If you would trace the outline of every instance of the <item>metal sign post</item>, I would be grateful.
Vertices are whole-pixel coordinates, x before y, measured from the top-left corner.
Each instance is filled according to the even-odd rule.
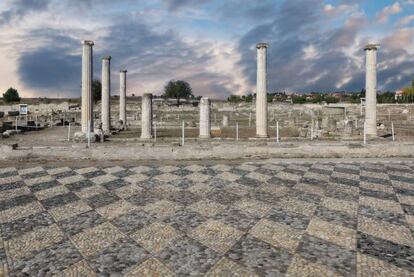
[[[276,132],[276,140],[278,144],[279,142],[279,121],[277,121]]]
[[[394,126],[393,122],[391,123],[392,125],[392,137],[393,141],[395,141],[395,137]]]
[[[363,135],[364,146],[365,144],[366,146],[366,122],[364,122]]]
[[[184,146],[185,142],[185,124],[183,120],[182,122],[182,146]]]
[[[157,139],[157,125],[155,121],[154,123],[154,140],[156,143]]]

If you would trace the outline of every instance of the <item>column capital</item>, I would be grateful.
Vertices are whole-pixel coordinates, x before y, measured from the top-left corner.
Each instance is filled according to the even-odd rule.
[[[113,58],[110,56],[104,56],[103,55],[102,60],[110,60]]]
[[[200,99],[200,103],[203,104],[210,104],[210,99],[207,97],[201,97]]]
[[[127,70],[126,69],[122,69],[121,71],[120,69],[120,73],[127,73]]]
[[[83,40],[82,43],[84,45],[93,46],[94,44],[94,42],[89,40]]]
[[[378,50],[378,49],[380,45],[378,44],[369,44],[364,47],[364,51],[374,50],[374,51]]]
[[[270,47],[269,46],[269,44],[265,43],[261,42],[263,43],[257,43],[256,46],[257,49],[266,48]]]

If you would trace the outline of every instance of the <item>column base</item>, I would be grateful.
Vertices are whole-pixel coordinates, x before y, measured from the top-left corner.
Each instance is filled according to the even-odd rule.
[[[255,138],[261,139],[265,139],[270,137],[267,135],[260,135],[256,134]]]
[[[201,135],[200,134],[199,139],[211,139],[211,136],[207,136]]]
[[[151,140],[154,138],[151,136],[146,136],[142,137],[141,135],[140,140],[142,141],[146,141]]]
[[[88,140],[88,138],[87,133],[81,132],[76,132],[74,135],[73,140],[76,142],[87,142]],[[90,142],[94,142],[99,141],[99,137],[96,133],[92,132],[90,134]]]

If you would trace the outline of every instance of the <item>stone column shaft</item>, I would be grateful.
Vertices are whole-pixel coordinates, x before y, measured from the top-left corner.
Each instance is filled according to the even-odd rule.
[[[126,76],[127,70],[121,70],[120,73],[120,94],[119,113],[119,119],[122,120],[123,124],[124,129],[125,128],[127,124],[126,111]]]
[[[110,123],[110,83],[111,85],[110,78],[110,65],[111,57],[109,56],[107,57],[103,57],[102,60],[102,98],[101,100],[102,104],[101,111],[101,115],[102,129],[104,133],[109,133],[111,128]]]
[[[366,53],[366,105],[365,114],[366,130],[366,134],[370,136],[376,136],[377,134],[376,118],[377,92],[377,71],[376,67],[377,61],[377,45],[367,45],[364,49]]]
[[[210,111],[210,102],[209,98],[203,96],[200,100],[200,112],[199,133],[199,137],[202,138],[210,138],[211,136],[211,132]]]
[[[222,126],[224,127],[228,127],[229,123],[229,119],[228,115],[223,115],[222,122]]]
[[[151,139],[152,137],[152,94],[148,93],[147,93],[142,96],[141,123],[141,139],[145,140],[147,139]]]
[[[268,124],[267,120],[268,115],[267,98],[267,49],[268,45],[265,43],[260,43],[256,45],[257,51],[257,80],[256,103],[256,137],[263,138],[268,137]]]
[[[92,48],[94,44],[92,41],[82,41],[83,46],[82,61],[82,88],[81,111],[81,131],[86,134],[88,131],[88,121],[90,124],[90,131],[93,132],[93,105],[92,88],[93,66],[93,50]]]

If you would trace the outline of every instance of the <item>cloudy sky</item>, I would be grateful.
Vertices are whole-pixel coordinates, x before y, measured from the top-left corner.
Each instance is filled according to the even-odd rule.
[[[364,85],[364,45],[373,42],[382,44],[378,56],[378,85],[381,90],[394,90],[409,85],[414,72],[414,0],[387,1],[382,0],[165,0],[0,0],[0,92],[4,92],[10,86],[17,88],[23,97],[49,96],[54,97],[76,97],[80,96],[81,60],[81,40],[94,40],[94,77],[100,80],[101,56],[112,55],[112,94],[118,94],[119,70],[125,67],[128,71],[128,94],[159,93],[169,79],[183,79],[191,84],[196,95],[224,98],[231,94],[241,95],[255,91],[256,67],[255,43],[264,41],[270,44],[268,52],[268,69],[269,91],[311,91],[360,90]]]

